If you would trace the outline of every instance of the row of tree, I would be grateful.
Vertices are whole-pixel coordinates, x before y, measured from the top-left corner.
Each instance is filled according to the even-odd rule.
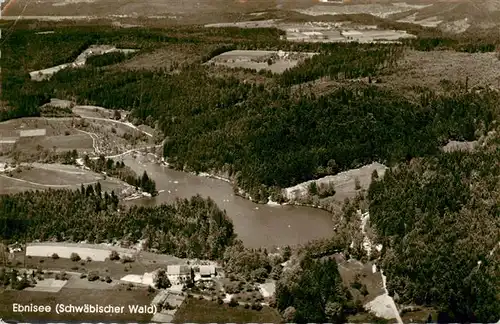
[[[93,171],[99,173],[104,172],[108,175],[124,181],[131,185],[144,191],[154,196],[158,194],[155,181],[149,177],[146,171],[143,172],[142,176],[137,176],[133,170],[125,165],[123,161],[115,161],[102,155],[98,159],[94,160],[90,159],[87,154],[84,157],[84,165],[88,167]]]

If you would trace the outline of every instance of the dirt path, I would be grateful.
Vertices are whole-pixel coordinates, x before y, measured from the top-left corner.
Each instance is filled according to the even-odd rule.
[[[149,137],[153,137],[153,135],[147,132],[140,129],[136,126],[129,122],[124,122],[112,119],[96,117],[83,117],[81,118],[88,119],[98,120],[116,123],[127,126],[141,132]]]
[[[403,322],[401,318],[398,310],[394,301],[392,297],[390,297],[390,302],[391,300],[390,306],[392,309],[397,320],[398,324],[403,324]],[[385,291],[385,295],[386,293],[388,297],[389,296],[388,291],[386,285],[386,278],[383,274],[383,273],[382,269],[381,272],[383,283],[383,287]]]
[[[99,154],[99,151],[100,153],[97,143],[98,138],[97,134],[89,132],[87,132],[76,128],[74,129],[80,132],[90,136],[92,138],[93,144],[94,153]]]

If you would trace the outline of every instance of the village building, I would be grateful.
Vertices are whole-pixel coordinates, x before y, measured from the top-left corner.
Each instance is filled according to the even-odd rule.
[[[187,265],[170,265],[168,266],[167,267],[167,276],[169,280],[172,285],[179,285],[190,281],[193,280],[192,271],[191,267]]]
[[[23,252],[21,251],[23,251],[22,246],[22,245],[17,242],[8,246],[9,253]]]
[[[216,272],[216,267],[213,265],[202,265],[199,267],[200,271],[200,275],[201,279],[207,279],[215,277],[217,273]]]

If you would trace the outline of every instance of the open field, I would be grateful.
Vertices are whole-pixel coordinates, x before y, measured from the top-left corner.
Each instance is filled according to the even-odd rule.
[[[20,168],[20,172],[16,171],[11,173],[13,178],[20,179],[30,182],[38,183],[43,185],[60,186],[78,185],[84,183],[91,183],[96,182],[102,179],[102,175],[99,175],[90,171],[80,169],[77,167],[68,165],[52,164],[47,164],[33,163],[31,168],[28,166]]]
[[[7,137],[19,137],[21,130],[38,129],[46,129],[46,136],[53,136],[64,135],[66,131],[70,131],[70,134],[76,134],[76,132],[71,130],[71,118],[56,119],[52,118],[40,118],[28,117],[26,118],[12,119],[0,123],[0,138]]]
[[[92,140],[88,135],[79,133],[74,130],[75,134],[63,135],[59,135],[47,137],[25,138],[19,139],[16,143],[16,150],[28,153],[30,151],[36,151],[39,146],[47,150],[55,150],[57,152],[66,152],[75,149],[79,152],[85,153],[89,153],[93,151]]]
[[[46,270],[53,270],[76,271],[81,272],[96,271],[102,275],[108,275],[117,280],[129,274],[142,275],[146,272],[151,272],[160,268],[165,268],[170,265],[186,264],[188,260],[175,257],[170,255],[160,254],[99,244],[98,245],[92,244],[70,243],[59,242],[57,243],[30,243],[27,248],[26,252],[26,256],[22,253],[16,253],[15,259],[11,260],[12,264],[22,264],[26,263],[26,268],[35,268],[40,267]],[[109,255],[112,250],[116,250],[121,255],[130,255],[134,257],[134,262],[124,264],[119,261],[113,261],[109,260]],[[72,252],[78,253],[82,260],[77,262],[71,261],[69,258]],[[57,253],[60,257],[54,260],[51,256],[53,253]],[[90,257],[93,261],[87,262],[85,257]]]
[[[110,320],[119,321],[148,322],[151,318],[152,314],[130,314],[128,307],[131,305],[149,305],[153,298],[153,294],[148,293],[147,289],[137,287],[128,291],[124,285],[119,285],[110,289],[96,291],[95,289],[80,289],[63,287],[58,293],[53,293],[33,291],[19,291],[5,290],[0,293],[0,317],[4,319],[12,319],[24,321],[56,320],[71,321],[69,320],[83,321],[89,321],[93,320],[98,321]],[[55,307],[58,303],[68,305],[81,306],[87,304],[94,305],[98,304],[102,306],[112,305],[117,306],[125,306],[124,313],[118,314],[114,314],[70,313],[56,314]],[[52,310],[48,313],[17,313],[13,312],[13,303],[25,305],[33,304],[51,306]]]
[[[15,171],[11,172],[12,178],[6,174],[0,173],[0,194],[16,193],[28,190],[45,190],[50,188],[59,189],[63,188],[74,189],[79,189],[82,184],[93,184],[99,182],[103,190],[109,192],[114,191],[120,196],[125,196],[131,187],[122,181],[108,177],[104,178],[102,175],[73,166],[69,165],[53,164],[45,164],[35,163],[30,166],[24,164]]]
[[[4,154],[18,152],[21,156],[20,160],[23,160],[22,155],[26,157],[38,154],[43,150],[54,152],[65,152],[75,149],[80,153],[89,153],[93,151],[92,140],[90,136],[83,134],[76,129],[72,127],[73,118],[63,118],[59,119],[53,118],[21,118],[7,121],[0,123],[0,138],[6,138],[12,141],[15,141],[14,145],[1,145],[0,152]],[[20,137],[28,130],[45,130],[45,135],[30,137]]]
[[[269,70],[275,73],[281,73],[288,69],[293,67],[306,58],[312,57],[316,53],[302,53],[294,52],[272,51],[251,51],[236,50],[232,51],[226,52],[215,57],[205,64],[222,65],[233,68],[241,68],[254,69],[259,71],[262,70]]]
[[[226,23],[208,24],[204,27],[228,27],[251,28],[277,28],[286,32],[285,40],[300,42],[319,42],[323,43],[342,42],[358,42],[363,43],[386,42],[394,42],[408,38],[415,38],[415,36],[402,30],[387,30],[378,28],[376,25],[363,25],[346,22],[317,22],[313,21],[305,22],[288,22],[281,19],[268,19],[270,20],[250,21],[242,21],[234,23]]]
[[[60,291],[67,283],[67,281],[65,280],[59,280],[52,278],[46,278],[46,279],[38,281],[35,287],[31,287],[25,288],[25,291],[30,291],[45,292],[56,293]]]
[[[393,74],[381,77],[384,84],[400,87],[402,85],[409,88],[416,86],[440,87],[443,79],[453,82],[459,82],[465,85],[466,77],[470,78],[467,85],[471,88],[478,86],[499,88],[500,62],[495,53],[475,53],[471,54],[448,51],[433,51],[429,52],[411,51],[407,51],[406,55],[402,58]]]
[[[266,306],[260,311],[245,309],[243,306],[231,307],[224,303],[225,304],[220,305],[215,302],[209,301],[204,299],[200,300],[196,298],[187,298],[175,314],[174,321],[175,323],[212,322],[221,322],[246,323],[250,322],[255,323],[281,323],[282,319],[276,310]]]
[[[102,107],[85,105],[76,105],[71,109],[74,114],[83,118],[89,117],[92,118],[99,118],[114,119],[114,111],[109,110]],[[121,117],[123,118],[129,113],[125,111],[120,111]]]

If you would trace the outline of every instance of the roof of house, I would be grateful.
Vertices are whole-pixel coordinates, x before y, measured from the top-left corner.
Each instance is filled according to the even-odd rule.
[[[191,273],[191,268],[187,265],[170,265],[168,266],[167,267],[167,275],[187,275]]]
[[[199,267],[200,271],[200,275],[211,275],[216,273],[216,271],[215,266],[211,265],[202,265]]]

